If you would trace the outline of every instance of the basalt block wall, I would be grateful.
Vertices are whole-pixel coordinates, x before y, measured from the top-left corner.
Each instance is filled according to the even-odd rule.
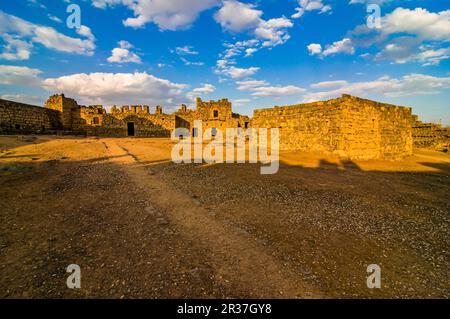
[[[58,111],[41,107],[0,99],[0,133],[5,134],[41,134],[62,129],[61,117],[61,113]]]
[[[362,99],[351,96],[345,95],[340,98],[327,101],[265,109],[255,110],[251,125],[253,127],[280,128],[280,150],[289,151],[298,150],[332,154],[353,159],[397,159],[412,154],[412,120],[411,109]]]

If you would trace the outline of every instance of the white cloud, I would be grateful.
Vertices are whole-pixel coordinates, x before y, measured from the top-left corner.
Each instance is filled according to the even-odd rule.
[[[281,97],[285,96],[298,94],[303,92],[306,90],[304,89],[296,86],[290,85],[286,85],[288,86],[276,86],[260,87],[256,87],[252,89],[253,93],[250,94],[253,96],[264,96],[269,97],[267,96],[278,98],[276,97]]]
[[[39,106],[44,104],[45,98],[43,97],[31,95],[21,94],[4,94],[0,96],[1,99],[9,100],[10,101],[14,101],[27,104]]]
[[[247,30],[256,28],[260,24],[261,20],[262,11],[255,9],[255,5],[242,3],[234,0],[227,0],[223,2],[223,5],[220,9],[214,16],[215,20],[225,29],[229,31],[236,32],[246,31]]]
[[[163,79],[154,76],[145,72],[137,72],[133,73],[94,73],[86,74],[82,73],[69,75],[56,78],[49,78],[44,80],[43,85],[47,90],[62,92],[77,99],[83,103],[96,103],[121,104],[147,104],[151,103],[158,104],[167,104],[174,106],[183,99],[183,91],[187,86],[183,84],[179,84]]]
[[[264,41],[263,44],[264,47],[270,47],[285,43],[290,37],[285,29],[293,27],[293,23],[288,19],[283,17],[281,18],[277,18],[266,21],[261,22],[258,27],[255,31],[255,35],[260,39]]]
[[[25,50],[29,53],[22,52],[21,58],[28,56],[33,43],[39,43],[47,48],[63,52],[86,55],[93,55],[95,47],[94,43],[95,39],[91,31],[88,27],[84,26],[77,30],[77,33],[86,39],[69,37],[56,31],[54,28],[34,24],[12,15],[10,15],[0,11],[0,34],[8,34],[16,40],[21,40],[22,47],[20,48],[25,49],[25,43],[29,43]],[[3,53],[10,53],[15,50],[10,48],[8,52],[8,49]],[[12,47],[17,48],[17,46]]]
[[[396,97],[417,95],[436,94],[440,93],[442,90],[450,88],[450,77],[437,77],[421,74],[411,74],[398,78],[393,78],[386,76],[373,81],[357,82],[351,83],[344,85],[337,89],[329,91],[314,92],[310,92],[304,95],[304,101],[307,102],[318,101],[337,97],[343,94],[350,94],[362,97],[365,97],[373,95],[382,95],[388,97]]]
[[[215,16],[216,21],[221,24],[224,29],[233,32],[246,32],[255,38],[245,41],[240,41],[233,44],[227,44],[227,49],[221,57],[225,60],[245,53],[245,57],[251,56],[259,50],[265,47],[273,47],[284,43],[290,38],[287,29],[293,27],[292,21],[284,17],[276,18],[265,20],[261,18],[263,11],[256,9],[256,5],[243,3],[234,0],[225,0],[221,9],[220,9]]]
[[[176,47],[175,52],[179,55],[197,55],[200,54],[196,51],[192,49],[194,48],[191,46],[186,46],[182,47]]]
[[[164,0],[93,0],[92,3],[95,7],[104,9],[109,6],[122,5],[133,11],[134,17],[130,17],[123,21],[124,25],[136,28],[141,27],[148,23],[154,23],[162,30],[172,30],[172,31],[189,28],[198,17],[201,12],[211,8],[219,4],[220,0],[170,0],[172,1]]]
[[[250,80],[246,81],[237,81],[236,84],[238,84],[238,90],[245,91],[250,91],[256,87],[267,86],[269,83],[265,81],[261,80]]]
[[[237,81],[236,83],[238,86],[238,90],[243,91],[250,91],[252,96],[262,96],[278,98],[284,96],[293,95],[301,93],[305,91],[305,89],[295,86],[291,85],[283,86],[272,86],[267,82],[263,80],[248,80],[246,81]]]
[[[229,77],[233,79],[239,79],[249,77],[253,75],[259,71],[260,69],[259,67],[239,68],[240,67],[231,66],[226,63],[227,62],[226,60],[224,64],[221,62],[225,60],[219,60],[218,63],[216,70],[216,73]]]
[[[38,69],[35,69],[27,67],[20,66],[0,65],[0,84],[5,85],[14,85],[33,86],[40,85],[41,80],[38,76],[43,72]]]
[[[135,53],[130,51],[130,50],[133,46],[128,42],[123,40],[118,42],[119,46],[120,47],[114,48],[111,52],[111,56],[107,58],[107,61],[111,63],[138,63],[138,64],[142,63],[141,58]]]
[[[187,95],[187,96],[190,100],[194,100],[197,97],[202,97],[203,95],[207,95],[212,93],[215,92],[216,88],[214,85],[208,84],[203,84],[203,86],[194,89],[190,92]]]
[[[330,5],[326,5],[321,1],[323,0],[298,0],[299,7],[295,8],[296,12],[290,18],[297,19],[303,16],[305,12],[310,11],[319,11],[319,13],[331,12],[332,8]]]
[[[450,10],[443,11],[438,13],[434,13],[422,8],[417,8],[413,10],[402,8],[401,7],[396,9],[391,13],[382,18],[381,23],[382,27],[381,32],[385,34],[409,34],[414,35],[423,40],[446,41],[450,41]]]
[[[361,47],[370,47],[375,45],[378,48],[383,48],[378,53],[371,55],[365,53],[363,56],[367,58],[373,58],[378,61],[384,60],[396,63],[405,63],[409,62],[420,63],[424,66],[437,65],[441,61],[449,58],[448,45],[444,45],[450,41],[450,10],[438,12],[430,12],[426,9],[421,8],[407,9],[399,7],[385,16],[381,18],[381,28],[377,29],[370,29],[365,25],[359,25],[353,31],[349,32],[353,45]]]
[[[330,45],[326,47],[322,54],[324,56],[332,55],[340,53],[350,54],[350,55],[354,54],[355,50],[353,45],[351,39],[347,38],[344,38],[343,40],[337,41]]]
[[[309,50],[310,55],[317,55],[321,53],[322,51],[322,46],[319,44],[312,43],[307,46],[308,52]]]
[[[49,14],[48,13],[48,18],[53,21],[58,23],[62,23],[62,20],[56,16]]]
[[[344,38],[343,40],[337,41],[332,44],[326,46],[326,47],[322,52],[322,45],[313,43],[307,46],[307,48],[311,55],[319,55],[320,57],[324,57],[341,53],[351,55],[355,53],[355,49],[350,38]]]
[[[375,55],[375,60],[380,61],[384,60],[391,61],[398,64],[402,64],[412,62],[420,63],[424,66],[437,65],[443,60],[450,58],[450,47],[437,48],[435,44],[425,45],[423,44],[418,46],[418,41],[416,38],[408,37],[400,37],[395,39],[386,45],[384,49]]]
[[[231,101],[234,107],[239,107],[247,105],[248,103],[252,101],[253,100],[242,98],[244,99],[234,99]]]
[[[28,60],[31,54],[32,45],[25,41],[21,40],[17,36],[13,36],[9,34],[3,34],[3,40],[5,43],[3,46],[3,50],[0,54],[0,59],[11,60]]]

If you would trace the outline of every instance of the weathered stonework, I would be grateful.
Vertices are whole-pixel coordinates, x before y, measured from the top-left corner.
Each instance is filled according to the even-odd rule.
[[[17,134],[30,134],[51,133],[62,129],[61,120],[61,113],[55,110],[36,106],[4,100],[0,99],[0,133]]]
[[[354,159],[397,159],[412,154],[412,124],[411,108],[401,107],[367,100],[344,94],[341,98],[334,99],[327,101],[257,110],[255,110],[251,123],[252,127],[280,128],[280,150],[297,150],[317,152],[336,155]]]
[[[414,142],[414,147],[417,148],[435,149],[448,151],[450,148],[450,127],[443,127],[439,124],[429,123],[424,123],[418,120],[418,117],[414,115],[414,120],[412,133]]]
[[[176,127],[183,127],[189,129],[192,135],[194,135],[194,120],[202,120],[202,127],[203,131],[210,129],[215,129],[225,134],[226,128],[248,128],[251,119],[247,116],[243,116],[232,112],[232,104],[226,99],[215,101],[204,102],[201,98],[197,98],[196,103],[196,109],[194,110],[188,109],[186,105],[184,105],[175,113]]]
[[[413,146],[431,148],[441,143],[450,144],[450,129],[433,124],[424,124],[411,114],[411,108],[376,102],[347,95],[327,101],[255,110],[252,119],[232,112],[232,105],[227,99],[205,102],[198,97],[194,111],[183,104],[177,112],[170,114],[164,114],[161,106],[157,106],[154,113],[150,113],[149,106],[132,105],[119,107],[113,106],[109,114],[101,105],[81,106],[74,100],[61,95],[52,95],[46,102],[44,108],[4,100],[0,100],[0,133],[14,134],[21,133],[59,133],[122,137],[127,136],[152,137],[168,137],[173,130],[180,127],[187,128],[191,135],[195,135],[194,120],[202,120],[202,130],[211,129],[225,133],[226,128],[280,128],[280,151],[292,151],[296,150],[337,155],[341,157],[355,159],[398,159],[412,154]]]

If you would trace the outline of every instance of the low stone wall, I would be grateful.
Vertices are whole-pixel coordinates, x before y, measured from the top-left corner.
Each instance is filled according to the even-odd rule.
[[[0,99],[0,134],[43,134],[62,129],[60,118],[61,112],[51,109]]]
[[[425,123],[418,121],[417,116],[412,128],[414,145],[415,148],[436,149],[440,150],[444,149],[448,150],[450,147],[450,127],[442,127],[441,125],[432,123]]]
[[[280,150],[289,151],[293,150],[310,151],[338,155],[342,157],[356,159],[398,159],[412,154],[412,148],[411,109],[372,101],[345,95],[340,98],[327,101],[257,110],[255,109],[251,127],[280,128]]]

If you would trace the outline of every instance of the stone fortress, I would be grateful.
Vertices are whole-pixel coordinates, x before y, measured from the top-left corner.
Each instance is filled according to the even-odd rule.
[[[0,99],[0,134],[60,134],[117,137],[135,136],[140,137],[169,137],[173,130],[180,127],[187,128],[193,137],[197,134],[193,125],[195,120],[202,120],[203,130],[210,128],[224,132],[226,128],[280,128],[280,151],[305,151],[332,154],[351,159],[399,159],[412,154],[414,148],[438,148],[448,150],[450,143],[450,129],[436,124],[420,122],[417,116],[413,115],[411,108],[382,103],[347,95],[331,100],[311,103],[254,110],[253,118],[232,112],[232,104],[226,99],[206,102],[197,97],[195,110],[190,109],[185,105],[172,114],[164,114],[161,106],[157,106],[152,114],[149,106],[136,105],[119,107],[113,106],[108,114],[102,105],[85,106],[79,105],[75,100],[61,94],[50,96],[43,107],[29,105]]]

